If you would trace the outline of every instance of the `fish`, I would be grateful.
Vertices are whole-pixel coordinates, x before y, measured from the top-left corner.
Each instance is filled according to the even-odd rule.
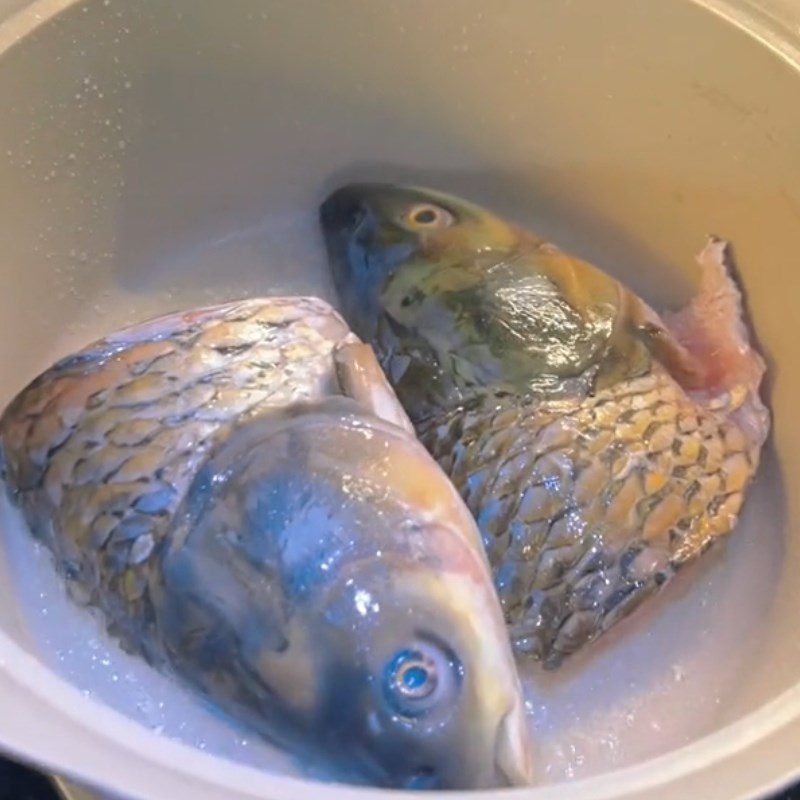
[[[14,398],[0,418],[0,450],[6,487],[38,540],[45,543],[74,600],[98,611],[121,646],[189,685],[221,709],[308,763],[324,764],[338,780],[414,789],[495,787],[531,782],[531,746],[520,683],[479,532],[455,489],[417,439],[373,355],[326,302],[311,297],[255,298],[169,315],[119,331],[55,363]]]
[[[370,343],[419,436],[458,489],[479,525],[516,655],[553,669],[628,615],[735,526],[770,427],[769,413],[758,393],[766,365],[751,343],[727,242],[712,236],[699,256],[700,286],[685,308],[661,315],[609,274],[478,205],[436,190],[387,184],[351,184],[332,193],[320,207],[320,220],[344,317],[363,341]]]

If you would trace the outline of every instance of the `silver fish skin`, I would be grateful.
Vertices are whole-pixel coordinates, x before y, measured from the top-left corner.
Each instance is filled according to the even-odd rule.
[[[101,610],[110,632],[130,651],[185,680],[225,710],[304,759],[325,764],[338,779],[409,788],[481,788],[529,782],[531,774],[530,748],[519,681],[477,529],[455,490],[417,440],[368,346],[361,343],[329,305],[312,297],[249,300],[174,314],[118,332],[55,364],[13,399],[0,420],[0,440],[5,482],[36,537],[48,546],[75,599]]]
[[[371,344],[419,435],[461,493],[479,524],[515,651],[553,667],[597,637],[669,582],[674,573],[734,528],[769,429],[769,415],[758,394],[765,364],[750,344],[726,243],[712,238],[700,256],[701,280],[697,295],[685,309],[663,317],[609,275],[468,201],[427,189],[365,183],[341,188],[321,206],[321,222],[345,316],[357,333]]]

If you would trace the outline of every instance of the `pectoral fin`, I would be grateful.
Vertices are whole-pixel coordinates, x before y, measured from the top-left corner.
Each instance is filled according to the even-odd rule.
[[[334,352],[334,360],[338,382],[343,393],[371,411],[377,416],[413,434],[414,429],[406,413],[394,393],[371,347],[352,335],[338,344]]]

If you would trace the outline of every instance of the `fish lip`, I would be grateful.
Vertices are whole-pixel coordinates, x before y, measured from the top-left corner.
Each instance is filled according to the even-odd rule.
[[[372,262],[376,219],[362,193],[362,186],[353,184],[334,191],[319,207],[319,220],[335,290],[346,311],[346,316],[353,331],[363,338],[369,338],[370,320],[362,314],[362,308],[369,303],[365,294],[369,277],[376,274]]]
[[[495,741],[494,750],[495,768],[498,776],[507,787],[522,786],[531,786],[534,778],[533,761],[529,743],[526,737],[527,729],[524,714],[516,703],[513,708],[506,712],[502,717],[498,725]]]

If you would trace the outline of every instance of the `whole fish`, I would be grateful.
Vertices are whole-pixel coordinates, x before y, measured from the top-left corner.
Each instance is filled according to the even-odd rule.
[[[749,344],[742,316],[740,295],[729,274],[727,244],[712,238],[699,259],[703,276],[698,294],[683,311],[661,318],[639,298],[607,274],[473,204],[439,192],[384,185],[352,185],[333,193],[321,207],[321,221],[346,318],[361,337],[374,345],[382,365],[421,438],[464,497],[481,530],[515,650],[554,666],[626,615],[734,526],[770,425],[758,393],[765,365]]]
[[[409,788],[489,787],[530,781],[529,746],[520,686],[479,534],[457,493],[413,434],[372,353],[324,301],[306,298],[251,300],[166,316],[115,334],[57,363],[17,396],[0,419],[0,441],[8,486],[35,534],[52,551],[75,596],[102,611],[110,629],[126,649],[176,673],[228,711],[304,757],[323,761],[348,779]]]

